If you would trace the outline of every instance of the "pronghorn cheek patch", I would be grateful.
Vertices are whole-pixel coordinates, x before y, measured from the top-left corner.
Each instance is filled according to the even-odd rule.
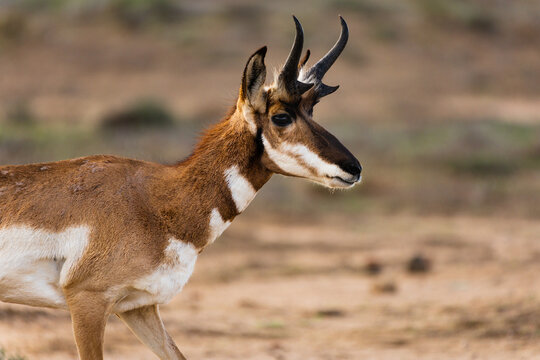
[[[312,177],[313,175],[310,170],[303,165],[294,157],[284,152],[274,148],[272,146],[263,134],[262,137],[264,148],[268,156],[274,163],[277,166],[286,173],[299,176],[306,177]]]
[[[340,167],[334,164],[328,162],[323,159],[317,154],[304,145],[300,144],[291,144],[286,142],[281,145],[281,149],[288,153],[293,154],[300,159],[310,168],[313,169],[321,176],[336,177],[334,176],[348,177],[348,174],[343,171]]]
[[[237,210],[240,214],[247,207],[252,200],[256,194],[256,192],[251,183],[245,177],[240,174],[239,169],[237,165],[234,165],[224,171],[225,179],[227,184],[234,202]]]
[[[302,144],[293,144],[286,142],[281,143],[276,150],[263,135],[263,141],[264,147],[270,159],[283,171],[292,175],[308,178],[315,178],[319,177],[323,178],[332,177],[348,177],[349,175],[338,166],[328,162],[323,159],[317,154],[312,151],[306,146]]]

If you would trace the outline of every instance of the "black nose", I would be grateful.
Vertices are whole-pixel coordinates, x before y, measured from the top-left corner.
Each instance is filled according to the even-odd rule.
[[[360,164],[356,159],[354,162],[349,162],[345,164],[342,166],[343,170],[353,175],[358,177],[361,174],[362,168]]]

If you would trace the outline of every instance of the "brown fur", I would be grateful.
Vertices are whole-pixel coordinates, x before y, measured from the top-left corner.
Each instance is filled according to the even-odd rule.
[[[264,63],[266,48],[262,48],[250,58],[245,70],[237,104],[226,118],[206,131],[190,157],[176,165],[164,165],[113,156],[100,155],[49,163],[0,167],[0,229],[13,225],[25,225],[33,228],[58,232],[75,225],[88,226],[91,230],[88,246],[63,289],[72,318],[75,337],[81,360],[102,359],[103,333],[106,322],[116,302],[129,294],[124,285],[153,272],[158,266],[166,261],[164,251],[171,237],[191,243],[201,252],[209,240],[209,220],[212,209],[217,208],[224,221],[231,221],[239,214],[224,177],[224,171],[235,164],[242,174],[257,191],[269,180],[273,172],[284,173],[265,154],[261,141],[262,134],[273,144],[285,141],[304,144],[332,162],[353,157],[335,138],[312,120],[309,112],[303,107],[301,98],[292,98],[276,88],[266,91],[263,87],[266,71]],[[185,359],[164,328],[156,305],[149,305],[117,315],[162,359]],[[296,118],[295,123],[287,128],[276,127],[270,122],[271,115],[286,111]],[[251,118],[246,119],[244,109]]]

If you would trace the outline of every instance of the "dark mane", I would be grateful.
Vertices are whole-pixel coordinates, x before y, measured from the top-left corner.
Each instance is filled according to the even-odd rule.
[[[222,134],[222,131],[226,124],[232,116],[236,111],[237,107],[235,103],[221,120],[205,129],[199,134],[197,143],[195,145],[193,150],[190,155],[179,161],[174,164],[174,166],[181,166],[189,164],[192,159],[198,154],[202,152],[208,148],[208,144],[220,134]]]

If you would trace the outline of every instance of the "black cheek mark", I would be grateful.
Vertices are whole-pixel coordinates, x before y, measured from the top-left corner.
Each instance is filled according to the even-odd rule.
[[[255,149],[252,155],[249,160],[250,167],[254,165],[256,162],[260,161],[264,151],[264,145],[262,139],[262,129],[260,126],[258,129],[257,127],[257,132],[254,140],[255,142]]]

